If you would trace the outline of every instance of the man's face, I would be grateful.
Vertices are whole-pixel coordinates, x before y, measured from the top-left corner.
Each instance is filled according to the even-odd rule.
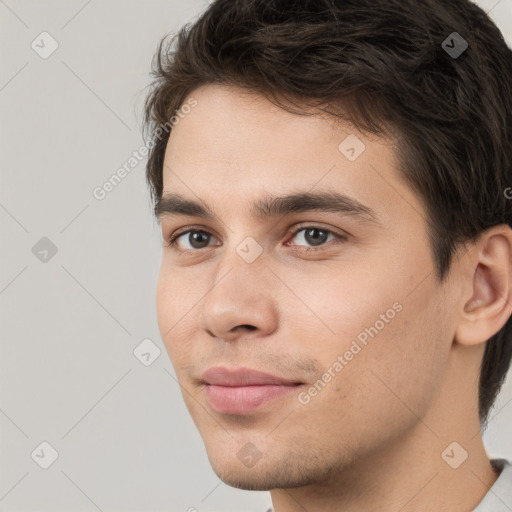
[[[220,86],[206,86],[192,93],[198,104],[174,127],[166,151],[164,167],[164,194],[177,194],[206,206],[216,217],[210,219],[195,215],[162,215],[162,236],[167,240],[177,231],[196,230],[181,236],[174,247],[164,246],[157,291],[159,329],[183,391],[184,401],[203,439],[213,470],[229,485],[249,489],[283,488],[321,482],[412,433],[433,402],[446,367],[454,329],[454,314],[448,303],[450,289],[436,281],[426,230],[426,214],[416,195],[399,179],[392,143],[363,135],[347,125],[337,125],[328,117],[292,115],[259,96]],[[294,211],[270,216],[254,215],[255,203],[270,197],[336,192],[361,203],[374,214],[349,211]],[[226,387],[204,383],[203,373],[211,367],[258,370],[292,382],[295,386]],[[350,135],[356,135],[366,148],[361,147]]]

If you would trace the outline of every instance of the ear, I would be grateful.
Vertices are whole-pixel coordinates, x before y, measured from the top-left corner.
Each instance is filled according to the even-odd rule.
[[[512,229],[506,225],[494,226],[483,233],[470,251],[470,263],[473,269],[470,275],[472,282],[470,297],[464,298],[463,307],[455,334],[455,342],[464,345],[474,345],[485,342],[500,330],[505,324],[512,313]]]

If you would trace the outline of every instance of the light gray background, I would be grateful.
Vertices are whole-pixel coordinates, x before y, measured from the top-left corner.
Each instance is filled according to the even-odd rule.
[[[186,511],[193,507],[199,512],[228,511],[263,512],[270,503],[269,493],[241,491],[226,486],[211,470],[201,438],[187,412],[169,360],[159,336],[155,310],[155,289],[160,257],[160,233],[153,219],[144,176],[145,159],[102,201],[93,198],[93,188],[100,186],[142,146],[141,114],[151,59],[160,37],[196,17],[208,4],[203,0],[76,0],[70,1],[0,0],[0,134],[1,160],[0,221],[2,240],[2,260],[0,279],[1,332],[0,383],[0,511]],[[512,458],[512,381],[509,377],[493,412],[494,417],[484,437],[490,456]],[[478,1],[512,41],[512,0]],[[132,352],[145,339],[151,339],[162,353],[150,366],[143,365]],[[51,56],[43,60],[30,45],[45,30],[60,44]],[[58,252],[45,263],[36,258],[31,249],[43,237],[50,238]],[[49,450],[38,446],[45,440],[59,453],[55,462],[46,470],[35,463],[49,457]]]

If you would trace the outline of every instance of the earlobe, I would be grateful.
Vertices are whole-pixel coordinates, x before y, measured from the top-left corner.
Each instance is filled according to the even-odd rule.
[[[455,335],[455,342],[464,345],[474,345],[485,342],[502,328],[512,313],[512,230],[507,225],[500,225],[492,228],[485,232],[479,239],[472,254],[473,258],[472,265],[475,270],[472,274],[472,295],[464,304]]]

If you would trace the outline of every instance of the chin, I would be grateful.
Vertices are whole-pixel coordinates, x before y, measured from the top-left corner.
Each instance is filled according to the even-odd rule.
[[[222,452],[215,450],[213,454],[207,450],[209,462],[216,475],[226,484],[232,487],[245,490],[259,490],[266,491],[275,487],[273,475],[266,469],[262,459],[256,461],[252,467],[246,467],[236,454],[228,457],[229,449]]]
[[[212,465],[214,472],[225,484],[238,489],[254,491],[269,491],[276,488],[293,487],[297,485],[290,485],[290,482],[283,482],[278,475],[273,472],[254,468],[241,470],[237,467],[226,468],[225,466],[221,467],[216,467]]]
[[[317,468],[302,464],[288,457],[269,459],[263,456],[251,467],[246,467],[236,455],[227,458],[225,453],[216,453],[208,456],[212,468],[216,475],[226,484],[237,489],[259,491],[269,491],[275,489],[302,487],[322,480],[324,471],[318,471]]]
[[[263,479],[259,477],[255,477],[254,474],[251,478],[248,474],[247,478],[244,478],[239,475],[237,476],[231,475],[231,478],[225,478],[220,474],[216,472],[217,476],[226,484],[232,487],[243,490],[254,491],[269,491],[281,486],[275,482],[276,481],[270,478]]]

